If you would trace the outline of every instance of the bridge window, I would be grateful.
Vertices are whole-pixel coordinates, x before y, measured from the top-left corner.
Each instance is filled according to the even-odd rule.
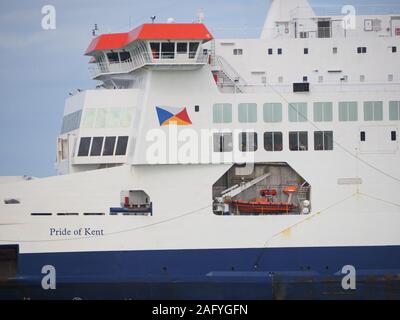
[[[289,147],[291,151],[307,151],[308,149],[308,132],[289,132]]]
[[[153,59],[159,59],[160,57],[160,43],[156,42],[151,42],[150,45],[150,47]]]
[[[189,57],[190,59],[194,59],[196,57],[199,46],[200,45],[199,42],[190,42],[189,45]]]
[[[214,145],[214,152],[231,152],[233,151],[232,134],[233,133],[214,133],[213,137]]]
[[[89,155],[90,146],[91,142],[91,138],[89,137],[82,137],[80,141],[80,143],[78,151],[78,157],[85,157]]]
[[[219,104],[214,104],[213,109],[213,122],[216,123],[231,123],[232,121],[232,105],[227,103],[221,104],[223,103]]]
[[[161,58],[164,59],[174,59],[175,57],[175,43],[173,42],[165,42],[161,43]]]
[[[253,123],[257,122],[257,104],[253,103],[240,103],[239,106],[239,122],[242,123]]]
[[[130,52],[124,51],[122,52],[120,52],[120,60],[121,62],[125,62],[131,59],[131,57]]]
[[[329,122],[333,120],[333,110],[332,112],[333,107],[331,106],[333,106],[331,102],[318,102],[314,103],[314,121],[317,122]]]
[[[383,120],[383,102],[381,101],[367,101],[369,102],[364,102],[364,120],[367,121],[379,121]]]
[[[120,136],[119,138],[118,136],[118,140],[115,153],[116,156],[122,156],[126,154],[128,141],[128,136]]]
[[[114,155],[114,151],[116,139],[116,137],[106,137],[104,146],[103,155],[104,156],[112,156]]]
[[[289,121],[292,122],[306,122],[307,120],[307,103],[289,103],[289,107],[288,105],[289,111]]]
[[[103,143],[104,138],[102,137],[94,137],[92,143],[91,149],[90,156],[100,156],[102,151]]]
[[[267,151],[282,151],[283,149],[283,143],[282,132],[265,132],[264,135],[264,149]]]
[[[320,151],[321,150],[333,150],[333,132],[331,131],[318,131],[314,132],[314,150]]]
[[[400,120],[400,101],[390,101],[389,104],[389,119],[392,120]]]
[[[70,132],[79,128],[82,114],[82,110],[80,110],[75,112],[74,112],[63,117],[62,127],[61,132],[61,134],[64,134]]]
[[[251,132],[244,132],[239,134],[239,148],[241,152],[255,152],[258,148],[257,133]]]
[[[263,107],[263,110],[264,122],[270,123],[274,123],[281,122],[282,120],[282,104],[280,103],[265,103]]]
[[[185,41],[184,43],[177,43],[177,53],[180,54],[187,54],[188,50],[188,45]]]
[[[357,102],[339,102],[339,121],[357,121],[358,119],[358,106]]]
[[[111,53],[107,53],[107,57],[110,63],[115,63],[119,62],[119,56],[117,52],[109,52]]]

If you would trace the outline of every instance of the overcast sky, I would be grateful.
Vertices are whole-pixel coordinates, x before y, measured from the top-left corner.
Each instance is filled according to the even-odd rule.
[[[82,55],[92,38],[91,33],[94,23],[98,24],[101,32],[124,32],[144,22],[149,22],[150,16],[157,15],[157,22],[164,22],[171,16],[178,22],[193,22],[199,9],[203,9],[206,17],[205,22],[215,37],[220,38],[258,37],[264,22],[270,0],[154,0],[150,1],[134,0],[0,0],[0,175],[28,175],[40,177],[55,175],[56,139],[61,127],[63,109],[68,93],[78,89],[93,88],[94,82],[89,79],[87,68],[88,58]],[[311,4],[316,10],[317,14],[340,14],[340,8],[345,4],[354,4],[358,14],[381,13],[400,13],[399,0],[385,0],[381,1],[311,0]],[[56,9],[56,30],[44,31],[41,26],[42,15],[41,10],[44,5],[53,5]]]

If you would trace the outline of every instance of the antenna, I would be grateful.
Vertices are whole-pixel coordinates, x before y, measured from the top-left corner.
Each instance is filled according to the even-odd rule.
[[[150,18],[150,20],[151,18],[153,25],[156,19],[156,16],[151,16]]]
[[[93,36],[97,36],[98,26],[97,24],[94,24],[94,28],[92,30],[92,34]]]
[[[198,18],[198,23],[203,23],[205,19],[205,16],[204,9],[199,9],[197,14]]]

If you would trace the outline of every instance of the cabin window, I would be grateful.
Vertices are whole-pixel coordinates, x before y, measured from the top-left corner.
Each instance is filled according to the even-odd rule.
[[[278,83],[283,83],[283,78],[284,77],[280,76],[278,78]]]
[[[389,119],[392,120],[400,120],[400,101],[390,101],[389,104]]]
[[[278,55],[282,55],[282,51],[283,53],[282,48],[278,48],[277,53]]]
[[[92,143],[91,149],[90,156],[100,156],[102,151],[103,143],[104,138],[102,137],[94,137]]]
[[[9,281],[7,280],[15,279],[17,275],[18,263],[18,246],[2,245],[0,248],[0,283],[5,284],[3,283]],[[6,285],[2,288],[7,288],[7,283]]]
[[[362,142],[366,141],[366,135],[365,131],[361,131],[360,134],[360,139]]]
[[[332,49],[333,53],[333,54],[337,54],[338,52],[338,48],[337,47],[333,47],[333,51]]]
[[[200,112],[200,106],[199,105],[195,105],[194,108],[195,112]]]
[[[369,102],[364,102],[364,120],[367,121],[382,121],[383,119],[383,102],[379,101],[367,101]]]
[[[288,107],[289,119],[290,122],[306,122],[307,120],[307,103],[290,103]]]
[[[180,54],[187,54],[188,50],[188,44],[186,43],[177,43],[177,53]]]
[[[309,49],[308,48],[304,48],[304,54],[307,55],[309,54]]]
[[[270,48],[268,50],[268,55],[272,55],[273,54],[273,50],[274,49]]]
[[[392,48],[392,53],[396,53],[397,52],[397,48],[398,47],[394,46]]]
[[[318,38],[331,38],[332,24],[331,20],[319,20],[317,24],[318,30]]]
[[[216,123],[231,123],[232,121],[232,105],[227,103],[223,104],[214,104],[213,109],[213,122]]]
[[[274,123],[281,122],[282,120],[282,104],[280,103],[265,103],[263,107],[263,110],[264,122],[269,123]]]
[[[363,54],[367,53],[367,48],[365,47],[358,47],[357,50],[358,55],[359,54]]]
[[[239,122],[242,123],[253,123],[257,122],[257,104],[253,103],[240,103],[239,106]]]
[[[307,151],[308,149],[308,132],[289,132],[289,147],[291,151]]]
[[[128,141],[128,136],[120,136],[119,138],[118,136],[118,141],[117,143],[115,155],[118,156],[122,156],[126,154]]]
[[[117,52],[109,52],[111,53],[107,53],[108,61],[111,63],[118,63],[119,61],[119,56]]]
[[[267,151],[282,151],[283,149],[283,139],[282,132],[265,132],[264,135],[264,149]]]
[[[395,131],[391,131],[391,141],[396,141],[397,139],[397,132]]]
[[[121,62],[125,62],[131,59],[131,57],[130,52],[124,51],[122,52],[120,52],[120,58]]]
[[[174,59],[175,57],[175,43],[173,42],[165,42],[161,43],[161,58],[164,59]]]
[[[91,138],[89,137],[83,137],[80,139],[80,143],[78,151],[78,157],[85,157],[89,155],[90,146],[91,142]]]
[[[196,57],[199,46],[199,43],[197,42],[190,42],[189,45],[189,57],[190,59],[194,59]]]
[[[232,152],[233,150],[232,133],[214,133],[213,138],[214,153],[215,152]]]
[[[388,81],[391,82],[395,79],[394,78],[393,74],[389,74],[388,77]]]
[[[151,42],[150,44],[150,48],[152,53],[153,59],[159,59],[160,57],[160,43],[156,42]]]
[[[360,75],[360,82],[365,82],[365,75]]]
[[[322,77],[324,76],[318,76],[318,81],[319,83],[323,83],[324,78]]]
[[[339,102],[339,121],[357,121],[358,119],[358,106],[357,102]]]
[[[103,156],[113,156],[114,154],[114,150],[116,141],[116,137],[106,137],[104,145],[103,154]]]
[[[233,52],[234,55],[243,55],[243,49],[234,49]]]
[[[333,150],[333,132],[331,131],[318,131],[314,132],[314,150],[318,151],[325,150]]]
[[[251,132],[243,132],[239,134],[239,150],[242,152],[255,152],[258,148],[257,133]]]
[[[332,102],[318,102],[314,103],[314,121],[317,122],[329,122],[333,120],[333,106]]]

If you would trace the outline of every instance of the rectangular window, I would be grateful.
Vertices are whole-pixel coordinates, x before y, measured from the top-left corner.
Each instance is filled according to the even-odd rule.
[[[366,141],[366,135],[365,131],[361,131],[360,134],[360,139],[362,142]]]
[[[120,52],[120,58],[121,62],[125,62],[131,59],[131,57],[130,52],[124,51],[122,52]]]
[[[308,132],[289,132],[289,147],[291,151],[307,151],[308,149]]]
[[[339,121],[357,121],[358,119],[358,106],[357,102],[339,102]]]
[[[273,50],[274,49],[270,48],[268,50],[268,55],[272,55],[273,54]]]
[[[383,119],[383,102],[381,101],[366,101],[368,102],[364,102],[364,120],[367,121],[382,121]]]
[[[116,141],[116,137],[106,137],[104,145],[103,154],[103,156],[113,156],[114,154],[114,150]]]
[[[61,132],[61,134],[64,134],[75,130],[79,128],[80,126],[82,113],[82,109],[78,111],[74,112],[63,117],[62,127]]]
[[[196,57],[199,46],[199,42],[190,42],[189,45],[189,57],[190,59],[194,59]]]
[[[151,50],[153,58],[154,59],[159,59],[160,57],[160,43],[156,42],[151,42],[150,45]]]
[[[175,57],[175,43],[173,42],[164,42],[162,43],[161,44],[161,59],[174,59]]]
[[[122,156],[126,154],[128,141],[128,136],[120,136],[119,138],[118,136],[118,140],[115,153],[116,156]]]
[[[243,55],[243,49],[234,49],[233,52],[234,55]]]
[[[214,104],[213,109],[213,122],[216,123],[231,123],[232,121],[232,105],[227,103],[220,103],[218,104]]]
[[[333,150],[333,132],[331,131],[318,131],[314,132],[314,150],[320,151],[321,150]]]
[[[357,50],[358,55],[359,54],[363,54],[367,53],[367,48],[365,47],[358,47]]]
[[[392,48],[392,53],[396,53],[397,52],[397,48],[398,47],[394,46]]]
[[[253,103],[240,103],[239,106],[239,122],[242,123],[253,123],[257,122],[257,104]]]
[[[188,50],[188,44],[186,43],[177,43],[177,53],[180,54],[186,54]]]
[[[92,143],[91,149],[90,156],[100,156],[102,151],[103,143],[104,138],[102,137],[94,137]]]
[[[289,103],[288,109],[289,115],[289,121],[292,122],[306,122],[307,120],[307,103]]]
[[[214,133],[213,138],[214,152],[232,152],[233,150],[232,133]]]
[[[257,133],[251,132],[244,132],[239,134],[239,148],[241,152],[255,152],[258,148]]]
[[[314,121],[317,122],[329,122],[333,120],[333,106],[332,102],[318,102],[314,103]]]
[[[304,53],[305,55],[309,54],[309,49],[308,48],[304,48]]]
[[[118,63],[119,61],[119,54],[116,52],[110,52],[112,53],[107,53],[107,57],[109,62],[112,63]]]
[[[82,137],[80,141],[80,143],[78,153],[78,157],[85,157],[89,155],[90,146],[91,142],[91,137]]]
[[[338,48],[337,47],[333,47],[333,51],[332,49],[333,53],[333,54],[337,54],[338,52]]]
[[[389,119],[393,121],[394,120],[400,120],[400,101],[390,101],[389,104]]]
[[[280,103],[265,103],[263,107],[263,112],[264,122],[269,123],[273,123],[282,122],[282,104]]]
[[[360,82],[365,82],[365,75],[360,75]]]
[[[396,141],[397,139],[397,132],[395,131],[391,131],[391,141]]]
[[[283,149],[283,140],[282,133],[280,132],[265,132],[264,135],[264,149],[267,151],[282,151]]]
[[[281,49],[283,48],[278,48],[277,53],[279,54],[277,55],[282,55],[283,50]]]

